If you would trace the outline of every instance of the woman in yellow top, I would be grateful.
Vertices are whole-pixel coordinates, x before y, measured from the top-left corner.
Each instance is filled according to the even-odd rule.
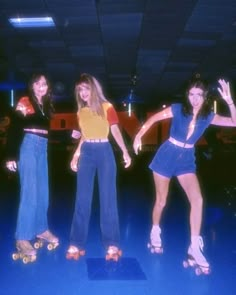
[[[116,164],[112,148],[109,142],[108,137],[110,131],[116,142],[122,151],[126,169],[131,163],[131,159],[126,148],[125,144],[118,126],[118,118],[116,112],[111,104],[106,100],[101,86],[97,80],[92,76],[88,74],[82,74],[75,85],[75,94],[78,106],[77,116],[80,129],[82,135],[80,141],[71,161],[71,169],[77,173],[77,187],[75,209],[72,223],[70,239],[70,245],[66,255],[68,259],[79,259],[80,256],[85,254],[85,244],[87,239],[90,216],[95,174],[97,174],[99,187],[100,205],[100,224],[103,244],[106,250],[106,259],[118,260],[121,254],[119,246],[119,223],[117,205],[116,180]]]

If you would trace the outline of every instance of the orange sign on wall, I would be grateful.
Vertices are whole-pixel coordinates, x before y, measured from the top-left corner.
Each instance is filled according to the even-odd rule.
[[[158,145],[168,138],[169,132],[170,122],[170,118],[159,122],[152,127],[143,137],[142,142],[145,145]],[[120,128],[129,136],[131,140],[133,140],[138,131],[142,126],[141,122],[138,119],[135,113],[131,112],[130,117],[125,110],[120,112],[117,112]],[[60,131],[78,129],[76,113],[56,113],[51,121],[51,129],[54,131]],[[230,129],[230,137],[235,137],[236,128],[225,128],[219,128],[219,132],[217,134],[217,139],[225,139],[224,136],[229,129]],[[198,145],[203,145],[207,144],[207,143],[204,137],[200,137],[202,138],[198,141]],[[154,114],[150,112],[151,113],[147,113],[147,119]],[[229,137],[228,131],[227,138]]]

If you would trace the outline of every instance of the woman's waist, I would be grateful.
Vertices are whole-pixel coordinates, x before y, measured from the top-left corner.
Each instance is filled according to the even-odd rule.
[[[48,130],[44,129],[36,128],[24,128],[24,132],[31,133],[39,135],[46,135],[44,136],[48,135]]]
[[[107,139],[109,138],[88,138],[84,139],[84,142],[95,143],[102,143],[110,141]]]
[[[47,148],[48,140],[48,138],[43,134],[38,134],[34,133],[26,132],[23,138],[23,139],[22,143],[21,148],[25,149],[26,148],[31,149],[35,149],[36,147],[36,151],[39,148]]]
[[[175,145],[179,147],[186,148],[194,148],[194,144],[187,144],[189,143],[179,141],[174,138],[170,136],[168,139],[168,141]]]

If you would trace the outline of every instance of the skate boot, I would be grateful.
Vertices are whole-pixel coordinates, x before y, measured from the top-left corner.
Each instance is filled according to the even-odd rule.
[[[67,251],[66,256],[66,257],[69,261],[70,259],[79,260],[80,257],[85,255],[85,250],[81,249],[78,248],[78,247],[71,245],[70,245]]]
[[[150,235],[150,243],[147,245],[150,250],[151,253],[155,254],[162,254],[163,252],[162,241],[160,236],[161,234],[161,230],[159,226],[160,225],[153,225]]]
[[[187,259],[183,262],[183,266],[186,268],[189,267],[193,267],[195,270],[196,275],[200,275],[203,274],[208,275],[210,272],[210,266],[203,254],[203,248],[204,246],[203,241],[201,236],[193,236],[191,239],[191,244],[188,250]]]
[[[32,246],[30,242],[26,240],[19,240],[16,242],[16,246],[17,252],[13,253],[12,256],[13,260],[17,260],[20,259],[22,260],[24,264],[26,264],[30,262],[34,262],[35,261],[37,256],[36,257],[37,252],[36,251]]]
[[[105,258],[107,261],[112,260],[116,262],[119,260],[122,254],[122,252],[118,247],[114,246],[109,246],[107,249],[107,250]]]
[[[48,230],[43,233],[37,236],[36,242],[34,244],[34,248],[37,249],[41,248],[45,244],[47,244],[47,249],[50,251],[58,247],[59,243],[59,239],[55,236]]]

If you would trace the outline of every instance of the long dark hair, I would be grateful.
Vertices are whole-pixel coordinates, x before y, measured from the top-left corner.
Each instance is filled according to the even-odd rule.
[[[33,89],[33,85],[34,83],[39,81],[41,77],[44,77],[46,81],[48,88],[46,95],[45,94],[42,98],[42,106],[44,114],[45,114],[49,119],[54,111],[54,108],[52,102],[52,88],[49,79],[46,74],[42,73],[34,73],[31,77],[29,81],[28,86],[30,98],[34,103],[38,105],[38,101],[34,93]]]
[[[199,78],[195,78],[191,80],[190,80],[187,86],[186,92],[185,96],[186,96],[184,101],[182,105],[182,110],[184,115],[190,115],[193,113],[193,109],[191,103],[190,103],[188,98],[189,92],[192,88],[198,88],[202,90],[203,92],[203,98],[204,100],[200,110],[197,116],[198,117],[205,117],[211,112],[212,108],[212,103],[210,98],[208,95],[208,86],[207,82]]]

